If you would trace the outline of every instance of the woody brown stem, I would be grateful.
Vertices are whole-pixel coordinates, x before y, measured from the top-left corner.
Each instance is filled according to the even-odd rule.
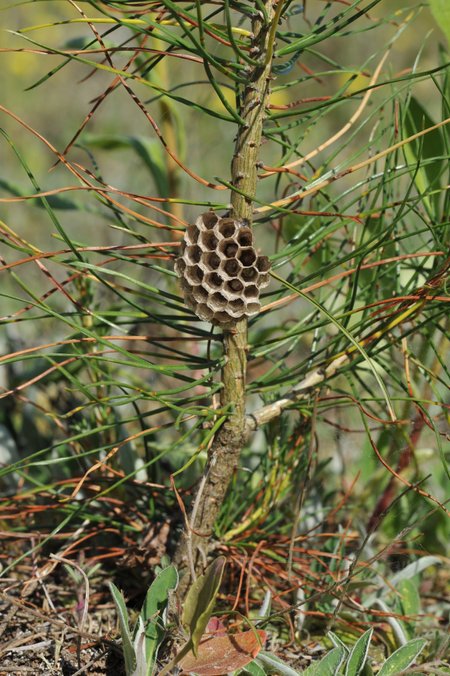
[[[202,572],[212,545],[211,538],[214,526],[238,462],[246,437],[245,394],[245,383],[247,364],[247,319],[242,319],[222,334],[226,360],[222,373],[221,406],[230,412],[227,419],[217,433],[210,448],[204,473],[194,500],[186,530],[175,555],[175,562],[184,575],[180,585],[179,596],[183,597],[193,575]],[[276,8],[276,1],[265,0],[266,18],[256,4],[252,24],[253,35],[250,53],[257,64],[247,67],[246,82],[241,99],[240,115],[243,121],[238,129],[231,167],[232,184],[236,189],[231,194],[232,217],[251,226],[253,219],[253,199],[256,193],[258,163],[264,118],[270,91],[273,40],[270,34]]]

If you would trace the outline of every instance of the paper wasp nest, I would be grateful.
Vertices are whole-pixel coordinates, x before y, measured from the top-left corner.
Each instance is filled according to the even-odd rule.
[[[181,247],[181,254],[175,263],[175,270],[181,279],[186,304],[203,320],[222,325],[236,322],[239,319],[257,314],[260,310],[259,292],[261,288],[268,286],[270,263],[266,256],[258,256],[253,245],[253,234],[250,228],[230,218],[221,218],[211,211],[200,216],[194,224],[187,227]]]

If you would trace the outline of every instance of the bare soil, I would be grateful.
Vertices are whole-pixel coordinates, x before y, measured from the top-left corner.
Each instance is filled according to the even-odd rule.
[[[116,635],[116,615],[112,606],[97,607],[88,613],[83,624],[78,611],[71,612],[52,600],[60,590],[50,583],[45,589],[41,585],[22,599],[19,590],[0,592],[0,674],[10,676],[18,674],[36,674],[71,676],[86,674],[93,676],[107,675],[124,676],[123,661],[119,650],[111,638]]]

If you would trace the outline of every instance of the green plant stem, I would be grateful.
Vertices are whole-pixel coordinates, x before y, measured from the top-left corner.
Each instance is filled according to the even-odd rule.
[[[211,536],[228,488],[237,466],[246,435],[245,398],[245,384],[247,364],[247,319],[242,319],[223,333],[223,342],[226,361],[222,373],[221,407],[231,411],[229,416],[217,433],[210,448],[207,463],[194,500],[186,531],[176,553],[175,562],[184,575],[180,583],[179,596],[183,598],[193,577],[201,572],[205,565],[212,546]],[[251,226],[253,219],[253,208],[252,199],[256,194],[257,174],[263,124],[270,91],[272,56],[274,44],[270,39],[272,22],[275,14],[276,3],[265,0],[264,5],[267,18],[262,15],[256,2],[252,26],[253,35],[251,53],[259,65],[247,65],[247,82],[240,98],[240,112],[243,122],[238,129],[231,167],[232,183],[240,192],[233,191],[231,197],[232,217]]]

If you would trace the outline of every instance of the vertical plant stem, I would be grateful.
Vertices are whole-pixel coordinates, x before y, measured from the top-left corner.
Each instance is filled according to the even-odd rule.
[[[201,572],[206,562],[214,526],[230,483],[237,466],[246,435],[245,404],[245,383],[247,363],[247,319],[237,321],[234,327],[223,332],[223,341],[226,360],[222,373],[221,406],[230,411],[228,418],[216,435],[210,448],[204,474],[195,497],[186,532],[176,552],[175,562],[184,574],[178,594],[183,597],[193,575]],[[253,209],[252,202],[256,192],[258,163],[265,112],[269,97],[274,33],[271,29],[277,5],[276,1],[264,0],[265,16],[259,8],[261,3],[256,3],[252,23],[251,57],[258,63],[247,68],[247,82],[240,98],[240,114],[244,123],[238,128],[231,168],[232,183],[239,192],[233,190],[231,197],[232,217],[251,226],[253,219]]]

